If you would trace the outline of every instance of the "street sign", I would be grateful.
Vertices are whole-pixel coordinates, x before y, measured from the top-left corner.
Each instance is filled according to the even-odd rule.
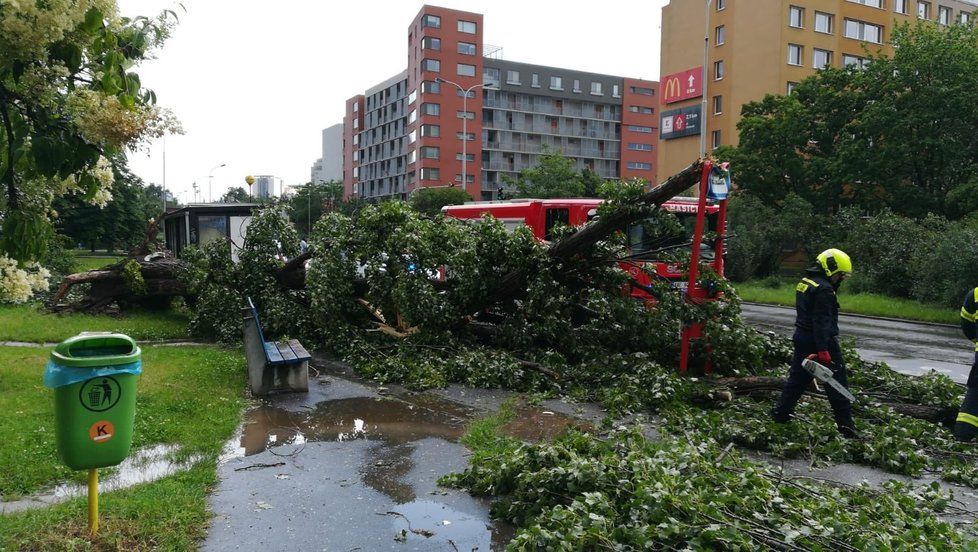
[[[697,67],[680,72],[665,76],[660,82],[662,102],[667,104],[702,96],[702,67]]]
[[[718,201],[727,199],[731,185],[731,177],[728,163],[717,166],[714,166],[711,171],[707,196],[708,199]]]
[[[666,140],[693,135],[698,135],[700,131],[701,117],[701,105],[687,107],[661,112],[660,117],[660,138]]]

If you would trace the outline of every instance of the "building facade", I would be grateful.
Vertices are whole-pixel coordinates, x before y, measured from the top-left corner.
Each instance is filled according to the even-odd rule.
[[[322,130],[322,155],[313,165],[310,172],[310,182],[321,182],[342,181],[343,135],[343,124],[336,124]]]
[[[275,185],[276,177],[269,175],[256,175],[254,184],[252,186],[252,193],[255,198],[270,198],[275,196]]]
[[[978,2],[961,0],[714,0],[708,6],[704,0],[671,0],[662,10],[660,123],[661,131],[658,153],[658,174],[664,178],[679,171],[699,156],[699,124],[706,124],[706,151],[721,145],[738,144],[737,126],[742,104],[762,99],[766,94],[788,94],[798,82],[827,66],[839,67],[866,64],[866,52],[891,54],[890,36],[895,24],[921,19],[943,24],[970,22],[978,9]],[[704,59],[704,35],[708,37],[705,56],[706,82],[700,82]]]
[[[571,159],[579,170],[587,168],[606,178],[642,178],[655,183],[658,92],[658,82],[506,61],[491,56],[483,42],[483,15],[425,5],[408,27],[408,62],[406,71],[348,100],[344,119],[343,178],[347,194],[367,198],[404,198],[419,187],[461,187],[475,199],[497,199],[505,187],[504,176],[514,177],[522,170],[536,165],[542,153],[556,150]]]

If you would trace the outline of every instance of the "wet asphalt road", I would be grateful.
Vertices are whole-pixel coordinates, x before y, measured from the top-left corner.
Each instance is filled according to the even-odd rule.
[[[843,338],[850,337],[855,338],[859,353],[865,359],[885,362],[896,371],[913,375],[919,375],[934,370],[960,383],[966,382],[974,358],[974,345],[963,336],[959,328],[953,326],[917,323],[862,317],[842,314],[840,318],[840,333]],[[795,310],[791,308],[754,304],[744,304],[742,309],[744,321],[762,329],[771,330],[790,336],[794,328]]]

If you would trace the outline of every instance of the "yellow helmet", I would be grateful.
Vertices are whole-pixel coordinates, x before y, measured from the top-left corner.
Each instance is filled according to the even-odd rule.
[[[840,272],[848,274],[852,273],[852,263],[850,257],[844,252],[838,249],[831,248],[824,251],[817,256],[818,263],[822,268],[828,277]]]

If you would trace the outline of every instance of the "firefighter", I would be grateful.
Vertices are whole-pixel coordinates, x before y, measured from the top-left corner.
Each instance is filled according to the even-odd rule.
[[[805,358],[813,359],[831,369],[837,381],[847,388],[847,376],[838,339],[838,303],[836,293],[841,283],[851,274],[852,264],[848,255],[837,249],[827,249],[817,256],[816,265],[806,270],[806,276],[796,285],[796,314],[795,331],[793,336],[794,352],[788,378],[778,402],[771,412],[772,418],[779,423],[788,423],[799,399],[814,379],[801,365]],[[851,404],[847,399],[828,385],[826,389],[838,429],[843,436],[858,439],[851,413]]]
[[[954,435],[957,440],[964,441],[972,441],[978,434],[978,343],[976,349],[975,361],[972,366],[967,383],[967,388],[964,400],[959,410],[954,428]],[[965,336],[973,342],[976,338],[976,319],[978,319],[978,287],[966,293],[960,313],[961,319],[961,328]]]

